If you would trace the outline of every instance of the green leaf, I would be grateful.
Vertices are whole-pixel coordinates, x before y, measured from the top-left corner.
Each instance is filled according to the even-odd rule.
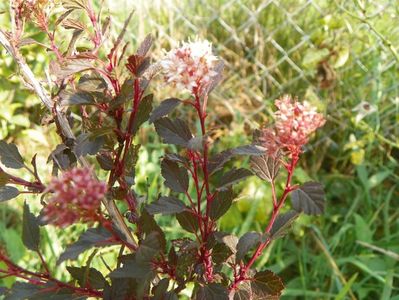
[[[253,175],[249,170],[242,168],[237,169],[233,168],[233,169],[229,171],[221,176],[221,180],[219,182],[217,189],[220,190],[226,189],[228,187],[248,177]]]
[[[147,95],[140,101],[137,112],[134,119],[132,129],[132,133],[134,136],[137,132],[140,126],[149,119],[152,110],[153,94],[148,94],[150,95]]]
[[[39,225],[37,219],[30,211],[28,204],[25,201],[24,205],[23,218],[22,239],[25,246],[29,249],[33,251],[38,251],[39,249],[40,237],[40,230]]]
[[[190,232],[194,233],[198,231],[198,220],[196,216],[190,211],[184,211],[184,212],[177,214],[176,217],[178,221],[182,228]]]
[[[178,213],[182,212],[187,209],[187,208],[183,202],[175,197],[170,196],[168,197],[160,197],[157,201],[152,203],[146,207],[146,210],[151,214],[161,214],[165,215]]]
[[[366,221],[360,215],[356,214],[354,214],[355,222],[355,227],[356,239],[369,243],[372,243],[373,241],[373,233],[370,228]]]
[[[222,284],[216,283],[211,283],[203,286],[199,286],[194,290],[195,294],[194,299],[197,300],[227,300],[229,299],[228,294],[228,289],[224,286]]]
[[[183,120],[179,119],[172,120],[166,117],[164,117],[154,122],[155,128],[158,134],[162,139],[164,143],[169,144],[173,144],[181,146],[187,146],[188,142],[193,137],[188,126]]]
[[[288,229],[297,218],[299,215],[299,213],[295,211],[292,210],[288,212],[287,213],[278,215],[271,229],[270,234],[270,238],[272,239],[276,239],[285,235]]]
[[[303,211],[305,214],[314,215],[318,215],[324,213],[324,206],[325,196],[324,192],[323,187],[320,183],[314,182],[307,182],[301,186],[296,190],[293,191],[291,197],[292,205],[295,210],[299,212]]]
[[[253,293],[254,299],[270,299],[267,297],[274,296],[280,296],[284,288],[283,282],[282,282],[281,278],[272,272],[268,270],[256,273],[254,277],[251,282],[251,285]]]
[[[260,243],[262,239],[262,234],[261,234],[257,232],[247,232],[240,238],[237,245],[237,249],[236,258],[237,262],[243,259],[248,252],[254,247]]]
[[[225,214],[231,206],[234,196],[232,189],[227,189],[227,190],[219,192],[213,200],[211,204],[210,211],[210,215],[209,215],[212,220],[217,220]]]
[[[263,156],[255,156],[251,157],[251,170],[261,179],[270,182],[274,181],[278,174],[280,166],[280,164],[278,160],[266,155],[261,155]]]
[[[304,68],[310,69],[315,68],[318,63],[327,57],[330,53],[330,51],[326,48],[319,49],[315,48],[309,48],[303,57],[302,63]]]
[[[77,242],[68,246],[66,250],[62,253],[57,263],[59,264],[66,260],[72,260],[77,258],[80,254],[89,249],[93,247],[102,247],[107,246],[113,244],[106,241],[112,237],[109,231],[102,227],[98,228],[90,228],[80,236]]]
[[[178,164],[165,158],[164,158],[161,164],[161,173],[165,181],[165,185],[171,189],[176,192],[183,193],[187,192],[189,182],[187,170],[182,167],[179,167]]]
[[[0,202],[11,200],[19,195],[19,191],[17,188],[10,186],[0,186]]]
[[[123,264],[123,266],[115,270],[108,275],[112,278],[130,278],[139,279],[145,277],[147,277],[151,272],[152,274],[152,267],[151,263],[148,262],[144,263],[139,263],[133,260],[130,260]]]
[[[77,157],[82,157],[88,155],[94,155],[100,150],[103,145],[105,141],[105,140],[103,136],[99,136],[95,138],[91,138],[89,133],[82,133],[77,137],[75,146],[74,151]]]
[[[78,267],[67,266],[66,268],[73,278],[78,281],[78,282],[81,287],[85,287],[88,285],[96,289],[104,289],[108,284],[107,280],[104,277],[101,272],[100,272],[94,268],[86,266]]]
[[[0,160],[6,167],[15,169],[19,169],[24,167],[24,164],[23,159],[20,154],[15,144],[7,144],[5,141],[1,140],[0,143]]]
[[[387,178],[392,174],[392,171],[390,170],[385,170],[387,171],[382,171],[375,174],[374,174],[368,178],[368,185],[370,189],[374,188],[377,186],[378,186]]]
[[[181,102],[182,101],[176,98],[169,98],[165,100],[161,102],[161,103],[158,107],[153,110],[149,119],[149,122],[152,123],[161,118],[167,115],[176,107],[181,103]]]

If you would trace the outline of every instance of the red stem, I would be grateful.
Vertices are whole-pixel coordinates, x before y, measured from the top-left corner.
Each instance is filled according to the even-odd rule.
[[[292,178],[296,165],[298,161],[298,155],[293,155],[292,160],[291,158],[291,163],[287,169],[288,174],[284,191],[277,205],[274,206],[270,220],[264,232],[267,234],[270,232],[277,217],[282,206],[283,206],[288,195],[294,188],[291,185]],[[236,289],[238,285],[241,281],[247,280],[246,274],[256,260],[261,254],[266,247],[270,244],[271,240],[269,237],[265,242],[259,244],[257,248],[249,261],[245,266],[241,267],[239,274],[235,275],[234,282],[230,287],[230,291]],[[272,182],[272,186],[273,200],[275,204],[275,191],[274,182]]]
[[[21,267],[15,264],[11,261],[5,256],[0,252],[0,261],[3,261],[7,266],[9,270],[0,270],[1,273],[7,274],[11,276],[15,276],[26,280],[33,284],[40,285],[44,285],[48,282],[52,282],[56,284],[58,288],[67,288],[73,290],[76,294],[98,297],[102,297],[103,293],[94,289],[88,288],[81,288],[62,282],[57,279],[53,278],[49,273],[38,273],[32,272]],[[35,277],[36,279],[30,278]],[[32,277],[25,276],[27,275]]]

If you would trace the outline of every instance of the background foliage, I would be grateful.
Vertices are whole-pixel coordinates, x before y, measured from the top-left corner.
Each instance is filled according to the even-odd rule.
[[[290,236],[274,242],[258,264],[265,264],[284,278],[287,288],[282,299],[399,299],[399,236],[398,205],[399,109],[399,56],[399,9],[394,1],[303,1],[219,0],[179,1],[175,0],[139,1],[105,1],[115,25],[121,28],[130,8],[135,9],[135,18],[128,33],[133,45],[148,33],[155,35],[155,56],[161,57],[161,48],[169,48],[173,41],[198,36],[213,41],[216,53],[226,61],[225,79],[210,100],[214,126],[213,137],[221,149],[248,142],[250,129],[259,127],[270,119],[274,97],[288,93],[307,99],[326,112],[328,122],[308,151],[297,174],[297,181],[304,182],[311,178],[325,183],[327,195],[327,213],[323,218],[301,217],[296,223]],[[23,153],[29,158],[38,153],[40,169],[49,170],[45,159],[58,140],[51,128],[47,129],[40,126],[43,116],[40,102],[19,82],[18,71],[10,58],[0,49],[0,138],[16,142]],[[243,190],[231,210],[222,220],[222,229],[232,230],[239,235],[248,230],[264,227],[271,208],[270,191],[260,180],[253,177],[242,184]],[[145,193],[153,200],[162,190],[158,161],[164,151],[150,126],[141,133],[142,142],[149,146],[140,150],[137,179],[138,192]],[[14,261],[27,266],[38,263],[21,247],[19,215],[25,197],[20,196],[18,201],[0,206],[0,242],[6,245]],[[48,229],[45,238],[49,240],[45,254],[48,259],[61,252],[65,245],[85,229],[74,225],[58,235]],[[43,79],[51,56],[39,44],[22,48],[33,71]],[[3,1],[0,5],[0,26],[8,26],[8,8]],[[170,92],[160,83],[154,92],[160,101]],[[163,217],[171,237],[177,235],[175,223]],[[32,30],[32,37],[39,40],[45,39]],[[67,276],[64,268],[59,268],[58,276]],[[11,284],[8,279],[0,285]],[[39,200],[29,199],[32,204]]]

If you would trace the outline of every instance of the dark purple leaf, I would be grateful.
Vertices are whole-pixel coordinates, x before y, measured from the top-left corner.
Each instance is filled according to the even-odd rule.
[[[161,164],[161,173],[165,181],[165,185],[171,189],[176,192],[183,193],[187,192],[189,182],[187,170],[183,167],[179,167],[178,164],[165,158],[164,158]]]
[[[295,210],[299,212],[303,212],[310,215],[318,215],[324,213],[324,208],[325,196],[323,187],[320,183],[314,182],[307,182],[301,186],[296,190],[293,191],[291,197],[292,205]]]
[[[19,195],[19,191],[17,188],[10,186],[0,186],[0,202],[11,200]]]
[[[123,264],[123,266],[115,270],[108,275],[112,278],[131,278],[138,279],[146,277],[153,273],[152,268],[152,264],[149,262],[143,263],[139,263],[133,260],[130,260]]]
[[[258,145],[244,145],[246,146],[242,146],[235,148],[231,149],[232,154],[235,155],[260,155],[264,154],[265,150],[266,149]]]
[[[19,169],[24,167],[24,164],[23,159],[18,150],[18,149],[15,144],[9,144],[2,140],[0,142],[0,160],[6,167],[15,169]]]
[[[161,248],[160,240],[160,236],[158,232],[154,231],[149,234],[147,234],[145,238],[140,244],[136,252],[135,259],[138,263],[151,263],[151,261],[156,254],[160,252]]]
[[[251,285],[254,299],[275,299],[270,297],[280,296],[284,288],[283,282],[282,282],[281,278],[272,272],[268,270],[256,273],[254,277],[251,282]]]
[[[77,281],[81,287],[85,287],[88,285],[96,289],[104,289],[108,284],[107,280],[104,277],[101,272],[100,272],[94,268],[88,266],[76,267],[71,266],[67,266],[66,268],[73,278],[73,279],[78,280]]]
[[[92,94],[89,92],[81,91],[77,91],[65,90],[60,93],[61,103],[61,105],[67,106],[68,105],[93,105],[96,103],[94,98]]]
[[[233,300],[244,300],[253,299],[252,294],[252,290],[251,285],[249,281],[242,281],[234,292],[234,296]]]
[[[161,102],[161,103],[158,107],[153,110],[149,119],[149,122],[152,123],[157,120],[169,114],[175,107],[181,103],[181,100],[180,100],[176,98],[169,98],[165,100]]]
[[[255,156],[251,157],[251,169],[257,176],[263,180],[265,180],[271,182],[277,177],[279,171],[280,165],[279,161],[278,160],[266,155],[263,155],[259,156]]]
[[[242,168],[237,169],[233,168],[233,169],[222,175],[217,188],[218,190],[222,190],[248,177],[253,175],[249,170]]]
[[[148,34],[140,45],[138,49],[137,50],[136,54],[141,56],[145,56],[149,50],[153,42],[153,39],[151,34]]]
[[[33,251],[38,251],[40,242],[40,232],[39,225],[37,219],[30,211],[28,204],[25,201],[24,206],[23,214],[22,233],[22,240],[25,246],[29,249]]]
[[[162,249],[165,249],[166,245],[166,241],[164,232],[162,230],[159,225],[155,222],[154,217],[147,212],[148,211],[144,209],[141,214],[138,223],[143,233],[147,235],[151,234],[153,232],[157,232],[158,236],[161,246]]]
[[[140,101],[137,112],[134,119],[132,129],[132,134],[135,135],[140,126],[149,119],[152,108],[153,94],[148,94],[150,95],[147,95]]]
[[[211,204],[210,213],[209,215],[212,220],[216,220],[223,216],[228,210],[231,207],[232,201],[234,198],[234,194],[232,190],[233,189],[227,189],[227,190],[219,192],[214,199]]]
[[[165,215],[178,213],[182,212],[187,209],[187,208],[184,203],[180,200],[174,197],[170,196],[166,197],[161,197],[156,201],[147,206],[146,209],[150,214],[160,214]]]
[[[75,146],[74,150],[75,156],[80,157],[88,155],[94,155],[100,150],[103,145],[105,141],[105,140],[103,136],[99,136],[95,138],[91,138],[89,133],[82,133],[77,137]]]
[[[296,219],[299,215],[299,213],[291,210],[292,211],[286,212],[288,213],[278,215],[271,229],[270,234],[270,238],[275,239],[276,239],[285,235],[287,230]]]
[[[199,286],[194,290],[195,294],[193,299],[198,300],[227,300],[229,299],[228,294],[228,289],[224,286],[222,284],[216,283],[211,283],[203,286]]]
[[[189,211],[184,211],[184,212],[177,214],[176,217],[178,221],[182,228],[188,231],[193,233],[197,232],[199,228],[198,225],[198,220],[196,216],[191,212]]]
[[[162,139],[164,143],[169,144],[173,144],[181,146],[187,146],[188,142],[192,137],[192,135],[188,126],[185,122],[180,119],[172,120],[166,117],[165,117],[155,121],[155,128],[158,134]]]
[[[109,232],[109,231],[102,227],[97,228],[90,228],[79,237],[78,241],[68,246],[66,250],[62,253],[57,263],[58,265],[66,260],[73,260],[77,258],[80,254],[89,249],[93,247],[102,247],[107,246],[113,244],[107,241],[113,236]]]
[[[101,168],[108,171],[113,169],[113,160],[111,156],[107,153],[101,153],[97,155],[96,158]]]
[[[133,99],[134,95],[134,86],[133,81],[130,77],[124,81],[124,82],[121,87],[121,89],[119,93],[115,98],[110,104],[110,110],[116,109],[117,108],[123,105],[127,102]]]
[[[260,243],[262,239],[262,234],[261,234],[257,232],[247,232],[240,238],[237,245],[237,249],[236,258],[237,262],[243,259],[248,252],[254,247]]]
[[[169,285],[169,279],[167,278],[162,278],[158,283],[153,289],[153,293],[154,295],[153,300],[163,300],[166,298],[164,297],[168,289]]]

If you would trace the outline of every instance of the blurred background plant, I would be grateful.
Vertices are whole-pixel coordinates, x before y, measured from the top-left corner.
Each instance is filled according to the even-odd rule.
[[[135,9],[135,17],[127,34],[133,45],[150,32],[155,36],[154,60],[158,58],[177,41],[199,36],[213,41],[216,53],[226,62],[225,79],[210,99],[214,129],[212,137],[220,150],[250,141],[249,130],[266,124],[270,119],[274,98],[287,92],[306,99],[324,111],[329,120],[315,141],[308,149],[296,176],[297,182],[306,182],[310,177],[326,184],[327,200],[327,214],[321,218],[301,217],[296,223],[291,237],[274,242],[260,261],[259,266],[265,264],[284,278],[287,288],[282,299],[399,299],[399,212],[396,207],[398,203],[399,111],[399,9],[396,0],[360,1],[286,0],[282,1],[248,0],[158,0],[150,1],[106,0],[103,6],[111,14],[113,24],[121,29],[130,9]],[[38,153],[40,168],[50,174],[46,159],[51,148],[57,144],[57,137],[50,130],[40,126],[44,116],[39,100],[20,82],[15,65],[4,49],[0,49],[0,138],[15,141],[26,158]],[[230,230],[239,235],[248,230],[263,228],[272,205],[269,200],[270,191],[260,180],[252,177],[241,185],[243,190],[229,213],[222,220],[222,229]],[[159,158],[164,151],[150,126],[140,134],[148,146],[140,149],[137,179],[138,191],[154,200],[161,191],[162,180],[159,176]],[[21,196],[19,200],[0,207],[0,242],[5,244],[15,261],[28,266],[36,263],[28,253],[24,252],[19,236],[19,212],[25,197]],[[49,61],[55,57],[38,44],[31,44],[23,48],[26,58],[36,74],[44,80]],[[75,239],[84,228],[73,226],[60,235],[48,229],[45,255],[50,259],[55,253],[59,254],[67,242]],[[7,1],[0,2],[0,26],[7,28],[9,23]],[[170,94],[168,88],[161,84],[153,85],[154,93],[160,101]],[[176,225],[166,218],[162,218],[171,237],[177,236]],[[44,35],[28,28],[32,38],[40,42],[46,41]],[[58,275],[67,278],[65,269],[60,268]]]

